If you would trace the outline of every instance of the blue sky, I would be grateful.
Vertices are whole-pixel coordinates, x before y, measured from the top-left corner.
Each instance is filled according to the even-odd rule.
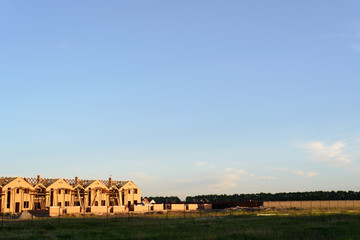
[[[359,1],[119,1],[16,1],[5,0],[0,3],[0,176],[26,176],[100,178],[132,179],[142,190],[143,195],[174,195],[181,196],[215,193],[240,193],[327,190],[359,190],[360,154],[360,93],[360,32]]]

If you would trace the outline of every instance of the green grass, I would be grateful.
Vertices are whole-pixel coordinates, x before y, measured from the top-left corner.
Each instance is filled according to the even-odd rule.
[[[29,221],[21,221],[4,222],[4,227],[0,227],[0,239],[195,239],[308,239],[360,239],[360,215],[354,214],[322,214],[308,215],[302,214],[298,215],[292,214],[285,216],[269,216],[243,215],[221,216],[223,213],[215,213],[218,217],[206,215],[201,218],[189,215],[184,219],[182,214],[170,214],[168,219],[165,214],[155,215],[149,218],[143,217],[133,217],[129,219],[125,217],[110,217],[109,219],[96,217],[92,218],[76,218],[48,219]]]

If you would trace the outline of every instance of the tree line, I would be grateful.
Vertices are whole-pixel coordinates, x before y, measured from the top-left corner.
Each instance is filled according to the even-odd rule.
[[[352,191],[312,191],[308,192],[294,192],[272,193],[265,193],[243,194],[236,194],[230,195],[222,194],[218,195],[216,194],[208,195],[204,195],[190,196],[186,197],[186,202],[225,202],[248,201],[294,201],[317,200],[360,200],[360,192]]]

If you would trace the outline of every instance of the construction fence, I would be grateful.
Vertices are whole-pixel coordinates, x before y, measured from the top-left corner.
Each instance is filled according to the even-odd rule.
[[[294,209],[292,208],[301,209],[349,209],[347,210],[354,209],[360,209],[360,200],[330,200],[326,201],[322,200],[317,200],[319,201],[264,201],[263,203],[263,207],[265,208],[286,209]]]

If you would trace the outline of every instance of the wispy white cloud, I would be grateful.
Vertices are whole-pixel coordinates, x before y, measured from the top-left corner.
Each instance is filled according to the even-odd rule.
[[[245,170],[241,169],[229,168],[227,168],[223,171],[218,172],[215,174],[210,176],[210,178],[215,178],[212,184],[209,184],[208,187],[219,190],[221,189],[225,189],[235,187],[237,186],[237,183],[244,179],[241,177],[248,175],[248,174]]]
[[[295,175],[307,177],[313,177],[317,175],[319,175],[319,173],[317,172],[306,172],[299,170],[294,170],[293,172]]]
[[[218,190],[231,188],[236,187],[239,183],[243,181],[254,180],[273,180],[277,179],[277,177],[271,176],[256,176],[255,174],[249,173],[243,169],[229,168],[224,169],[226,170],[217,173],[214,183],[208,185],[207,187],[209,187]]]
[[[310,171],[307,172],[302,170],[297,170],[286,168],[273,167],[269,167],[269,168],[274,170],[281,171],[289,172],[295,175],[299,176],[308,177],[312,177],[320,174],[318,172]]]
[[[353,160],[348,154],[344,153],[344,147],[346,146],[344,142],[339,141],[331,145],[326,145],[322,142],[312,142],[305,144],[301,145],[301,147],[307,151],[315,161],[326,163],[335,166],[341,166],[343,167],[352,163],[354,161]]]
[[[304,176],[308,177],[312,177],[320,174],[317,172],[309,172]]]
[[[271,176],[259,176],[261,177],[257,177],[257,179],[264,180],[273,180],[277,179],[277,177]]]
[[[292,172],[296,175],[297,175],[301,176],[304,175],[304,172],[300,170],[295,170]]]
[[[219,181],[217,183],[208,185],[208,187],[218,189],[224,189],[228,188],[235,187],[237,186],[237,182],[240,180],[240,176],[236,174],[227,174],[222,176],[221,176]]]
[[[204,166],[210,164],[208,162],[200,161],[198,162],[196,162],[196,166]]]
[[[248,174],[245,170],[241,169],[227,168],[224,170],[229,173],[240,174],[248,175],[246,174]]]

